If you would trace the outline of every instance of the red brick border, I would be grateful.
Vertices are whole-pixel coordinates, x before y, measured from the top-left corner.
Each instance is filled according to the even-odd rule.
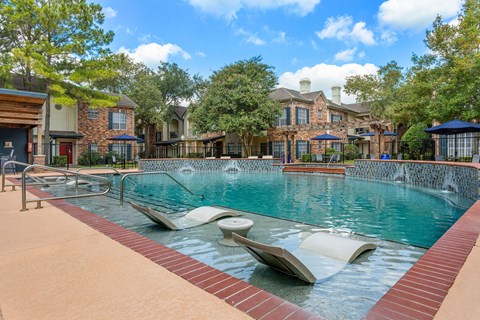
[[[178,252],[152,240],[126,229],[95,214],[62,200],[51,200],[51,204],[73,217],[111,238],[124,246],[129,248],[186,280],[221,299],[255,319],[269,320],[313,320],[321,318],[308,312],[296,305],[211,267],[197,260]],[[27,191],[39,197],[47,197],[52,195],[38,189],[29,187]]]
[[[370,320],[379,319],[433,319],[454,282],[467,257],[475,244],[480,233],[480,201],[478,201],[418,260],[418,261],[370,310],[365,318]]]

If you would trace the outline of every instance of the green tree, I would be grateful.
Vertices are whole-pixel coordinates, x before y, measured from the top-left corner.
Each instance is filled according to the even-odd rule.
[[[12,73],[21,77],[27,90],[40,90],[48,94],[45,110],[45,140],[49,141],[50,131],[50,112],[51,98],[58,104],[70,106],[75,106],[79,102],[88,103],[93,107],[115,105],[115,97],[95,91],[91,85],[95,78],[111,77],[113,71],[108,67],[112,64],[107,46],[113,39],[113,31],[106,32],[101,28],[104,18],[101,6],[84,0],[3,0],[0,4],[0,17],[2,25],[0,29],[0,61],[4,62],[0,70],[3,79],[10,79]],[[45,151],[48,157],[48,147]]]
[[[280,106],[278,102],[270,99],[269,95],[277,83],[277,79],[272,67],[263,63],[261,57],[255,57],[250,59],[240,61],[226,66],[212,75],[208,86],[197,104],[192,105],[191,119],[197,132],[202,133],[221,131],[229,133],[236,133],[240,136],[245,154],[250,155],[250,148],[254,136],[261,135],[262,131],[272,126],[280,113]]]
[[[358,102],[370,104],[372,116],[391,120],[395,117],[395,113],[391,112],[394,105],[398,103],[401,98],[400,89],[404,82],[403,68],[398,65],[396,61],[390,61],[386,66],[381,66],[375,75],[372,74],[351,76],[346,78],[346,84],[344,88],[346,93],[355,96]]]
[[[424,110],[426,121],[438,120],[443,122],[457,118],[465,120],[480,119],[480,79],[478,75],[480,71],[480,3],[476,0],[466,0],[458,17],[458,23],[454,24],[442,21],[442,17],[438,16],[433,23],[433,29],[427,32],[425,43],[430,50],[428,54],[418,57],[414,56],[413,60],[414,64],[410,80],[412,89],[416,87],[416,91],[410,89],[410,98],[417,101],[416,108]]]
[[[414,158],[412,159],[419,159],[422,149],[423,143],[423,139],[429,138],[429,134],[428,134],[423,130],[427,129],[427,125],[423,123],[417,123],[413,125],[406,131],[401,140],[402,144],[408,147],[408,154]]]

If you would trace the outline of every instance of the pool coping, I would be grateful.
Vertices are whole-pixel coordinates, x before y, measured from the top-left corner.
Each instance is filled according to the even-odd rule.
[[[258,288],[242,280],[238,279],[177,251],[128,229],[124,228],[89,211],[76,206],[64,200],[51,200],[47,202],[76,219],[124,246],[132,250],[198,287],[224,301],[254,319],[271,320],[314,320],[322,318],[309,312],[304,309],[273,294]],[[33,187],[27,187],[28,192],[37,197],[47,197],[52,195],[48,193]]]
[[[123,245],[131,249],[186,280],[221,299],[255,319],[322,319],[298,306],[211,267],[205,264],[107,220],[93,213],[62,200],[53,200],[48,202],[75,218]],[[433,319],[441,306],[462,267],[480,235],[480,201],[476,201],[460,218],[410,269],[368,312],[365,319]],[[29,186],[28,191],[37,196],[49,195],[48,193]]]

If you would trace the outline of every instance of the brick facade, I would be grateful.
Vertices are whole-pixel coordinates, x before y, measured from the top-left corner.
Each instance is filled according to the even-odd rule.
[[[310,153],[324,153],[325,143],[310,140],[311,138],[328,132],[310,129],[302,129],[302,125],[297,126],[296,121],[296,108],[303,108],[309,110],[309,119],[308,124],[322,124],[330,122],[332,114],[342,116],[342,119],[346,119],[348,115],[346,112],[339,111],[334,109],[328,108],[328,103],[323,94],[318,94],[317,98],[310,103],[302,101],[293,100],[281,103],[283,108],[290,107],[290,125],[294,127],[293,131],[295,131],[294,138],[292,141],[292,134],[287,135],[290,141],[291,139],[292,147],[291,151],[295,156],[295,149],[296,141],[309,141]],[[269,142],[280,141],[285,141],[287,126],[277,126],[267,130],[267,137]],[[329,130],[328,133],[342,138],[342,140],[338,140],[338,142],[348,142],[346,130]]]
[[[107,139],[123,134],[135,136],[134,127],[134,109],[131,107],[106,107],[96,108],[98,115],[97,119],[89,119],[88,114],[88,105],[83,104],[78,107],[78,132],[84,136],[84,137],[78,140],[79,146],[79,155],[87,148],[89,143],[95,143],[99,146],[104,146],[114,142]],[[108,116],[109,112],[118,112],[126,114],[126,130],[109,129],[109,118]],[[134,141],[128,143],[134,144]]]

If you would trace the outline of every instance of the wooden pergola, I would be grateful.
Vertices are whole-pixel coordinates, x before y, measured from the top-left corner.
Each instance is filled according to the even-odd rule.
[[[37,126],[37,154],[40,154],[42,142],[42,107],[47,97],[47,94],[40,93],[0,88],[0,127],[31,129]],[[28,130],[28,141],[33,142],[31,130]]]

